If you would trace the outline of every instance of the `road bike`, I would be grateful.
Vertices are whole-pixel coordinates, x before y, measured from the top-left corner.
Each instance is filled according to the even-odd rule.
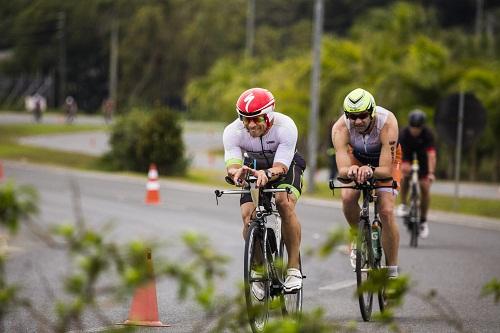
[[[248,317],[251,328],[254,333],[263,332],[269,319],[270,309],[278,303],[283,315],[299,316],[302,310],[303,292],[302,288],[294,293],[286,293],[283,286],[286,276],[288,256],[281,230],[281,218],[275,204],[274,193],[281,192],[292,193],[290,188],[257,188],[256,183],[257,178],[249,175],[246,180],[247,188],[240,190],[215,190],[216,199],[225,194],[250,194],[256,208],[249,224],[247,235],[245,240],[244,267],[245,298],[246,300]],[[255,287],[263,291],[263,295],[258,295],[255,291]],[[226,182],[235,185],[231,178],[226,177]],[[299,253],[299,270],[302,271]]]
[[[333,179],[330,180],[329,186],[332,191],[339,188],[344,188],[358,190],[362,191],[362,197],[363,203],[361,208],[356,238],[356,264],[355,269],[357,284],[358,297],[361,315],[364,321],[369,321],[371,317],[374,293],[373,288],[366,288],[363,285],[370,277],[383,269],[382,262],[385,258],[384,252],[381,245],[382,225],[379,218],[377,197],[375,189],[384,188],[397,189],[397,182],[391,178],[381,179],[376,179],[372,178],[364,183],[360,183],[354,182],[354,185],[348,185],[336,186]],[[381,289],[377,291],[380,311],[383,312],[387,304],[385,297],[385,291]],[[343,183],[352,183],[352,179],[336,178]],[[392,181],[392,185],[376,185],[376,182],[387,182]],[[369,212],[371,201],[373,204],[373,216],[371,217]]]
[[[409,184],[409,188],[410,192],[409,197],[409,211],[408,215],[404,217],[406,224],[410,233],[410,247],[418,247],[418,239],[420,231],[421,221],[421,199],[419,179],[418,170],[419,172],[419,163],[416,155],[414,152],[412,162],[410,179]]]

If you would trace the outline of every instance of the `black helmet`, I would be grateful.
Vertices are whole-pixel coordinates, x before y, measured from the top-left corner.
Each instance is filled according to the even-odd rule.
[[[412,127],[421,127],[424,125],[426,116],[425,113],[418,109],[416,109],[411,112],[409,116],[409,125]]]

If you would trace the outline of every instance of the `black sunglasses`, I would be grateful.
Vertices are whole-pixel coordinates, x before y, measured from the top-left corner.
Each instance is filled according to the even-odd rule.
[[[359,119],[363,120],[370,116],[371,113],[370,112],[354,113],[347,113],[346,111],[346,117],[351,120],[354,120]]]

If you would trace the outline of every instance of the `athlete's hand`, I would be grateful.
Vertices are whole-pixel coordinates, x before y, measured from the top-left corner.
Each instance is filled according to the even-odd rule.
[[[429,173],[427,176],[427,178],[431,184],[432,183],[435,181],[435,177],[434,173]]]
[[[363,166],[359,167],[357,175],[357,180],[355,180],[359,183],[363,183],[369,179],[373,176],[373,171],[370,167],[365,165],[366,166]]]
[[[263,187],[267,184],[269,180],[265,174],[265,171],[263,170],[253,170],[253,175],[257,178],[256,185],[258,187]]]
[[[245,165],[240,168],[239,167],[235,173],[234,172],[233,180],[236,185],[236,186],[240,186],[240,187],[244,185],[244,181],[246,177],[249,170],[252,170],[247,166]]]
[[[359,166],[355,165],[353,165],[348,169],[347,174],[347,178],[354,180],[358,179],[357,178]]]

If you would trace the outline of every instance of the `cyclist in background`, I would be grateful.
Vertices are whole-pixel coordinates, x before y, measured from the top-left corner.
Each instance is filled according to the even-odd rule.
[[[427,221],[427,216],[430,200],[430,188],[432,183],[435,179],[436,155],[434,136],[430,129],[425,126],[425,113],[418,109],[411,112],[409,116],[409,126],[402,129],[399,138],[403,153],[403,161],[401,169],[403,177],[401,188],[401,205],[398,206],[397,212],[398,216],[406,216],[408,213],[407,201],[409,178],[411,170],[411,162],[413,159],[413,154],[416,153],[419,164],[419,180],[421,192],[421,229],[419,235],[423,238],[427,238],[429,234],[429,229]]]
[[[235,183],[241,186],[248,172],[257,178],[256,186],[263,187],[270,181],[274,187],[281,188],[290,187],[293,193],[289,195],[283,192],[275,194],[275,201],[282,220],[282,228],[283,238],[289,255],[287,274],[284,285],[285,292],[294,292],[302,289],[302,274],[299,268],[299,253],[301,238],[301,227],[295,211],[296,203],[301,194],[302,186],[302,176],[306,166],[304,159],[296,150],[298,132],[294,121],[289,117],[281,113],[275,112],[275,99],[271,92],[262,88],[251,88],[242,93],[235,104],[238,118],[226,127],[223,134],[223,141],[225,153],[225,162],[228,176],[232,178]],[[255,210],[250,194],[244,194],[240,200],[241,211],[243,222],[243,235],[246,239],[249,223]],[[265,293],[261,290],[251,290],[256,294]],[[249,161],[243,160],[244,152],[248,155]],[[249,166],[255,159],[256,165]]]
[[[344,115],[332,126],[332,139],[335,149],[339,177],[352,179],[362,183],[371,178],[392,178],[399,183],[399,166],[401,159],[401,150],[398,144],[398,125],[397,120],[393,113],[375,104],[374,97],[367,91],[359,88],[350,92],[345,98],[343,105]],[[386,257],[386,262],[390,277],[398,277],[398,262],[399,232],[394,213],[394,208],[397,191],[390,188],[377,189],[380,219],[382,224],[382,244]],[[347,189],[342,189],[341,193],[344,215],[351,228],[351,234],[356,234],[360,213],[359,199],[361,194],[359,190]],[[356,257],[355,240],[351,245],[351,251],[350,256],[351,264],[355,269]],[[379,183],[380,186],[387,183]],[[393,183],[388,181],[387,185]]]

